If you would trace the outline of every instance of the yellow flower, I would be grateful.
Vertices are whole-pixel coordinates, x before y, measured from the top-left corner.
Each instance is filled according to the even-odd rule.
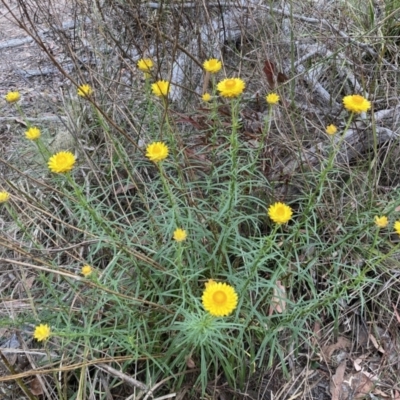
[[[154,142],[150,144],[149,144],[146,149],[146,157],[152,161],[155,162],[159,162],[167,158],[168,154],[168,148],[166,144],[162,142]]]
[[[279,95],[278,95],[275,93],[271,93],[267,95],[266,98],[265,97],[267,103],[271,105],[275,105],[280,99]]]
[[[17,102],[20,98],[21,97],[19,92],[17,91],[11,91],[6,94],[5,99],[7,102],[12,103]]]
[[[85,277],[89,276],[93,271],[92,267],[89,265],[84,265],[81,270],[82,275]]]
[[[374,220],[377,227],[381,228],[385,228],[388,224],[388,218],[385,216],[380,216],[382,217],[377,216],[376,215]]]
[[[351,112],[358,113],[365,112],[371,108],[371,103],[361,95],[348,95],[343,98],[343,102],[344,106],[347,110]]]
[[[211,315],[216,316],[226,316],[232,313],[237,306],[238,301],[238,297],[233,287],[225,283],[210,281],[207,284],[202,296],[202,300],[203,306]]]
[[[170,87],[170,83],[168,81],[160,80],[152,84],[152,88],[153,94],[154,94],[159,97],[163,97],[161,96],[167,97],[169,92]]]
[[[187,236],[187,232],[184,230],[180,228],[177,228],[174,232],[173,237],[175,241],[180,242],[186,240]]]
[[[51,331],[50,327],[46,324],[40,324],[35,328],[33,336],[37,341],[43,341],[49,338]]]
[[[222,67],[221,61],[220,61],[216,59],[208,59],[210,60],[206,60],[203,64],[204,69],[208,72],[213,73],[217,73]]]
[[[39,139],[41,135],[41,131],[36,127],[31,127],[25,132],[25,136],[28,140],[32,140],[33,141]]]
[[[205,102],[209,102],[211,99],[211,95],[208,93],[204,93],[202,96],[202,100]]]
[[[77,94],[82,97],[86,97],[91,95],[93,92],[93,90],[90,85],[86,84],[85,84],[78,87]]]
[[[394,228],[397,234],[400,235],[400,221],[396,221],[394,224]]]
[[[217,84],[217,88],[221,95],[221,96],[231,98],[238,97],[243,91],[245,87],[245,83],[242,79],[238,78],[232,78],[228,79],[225,79],[220,82]]]
[[[10,194],[6,191],[0,191],[0,203],[4,203],[8,201],[10,197]]]
[[[285,204],[280,202],[277,202],[270,206],[268,210],[268,214],[272,221],[278,224],[283,224],[287,222],[291,219],[292,214],[292,210],[291,207]]]
[[[137,64],[138,69],[146,73],[149,73],[151,69],[152,69],[154,65],[152,60],[147,58],[145,59],[140,59]]]
[[[76,160],[74,155],[71,152],[67,151],[62,151],[57,153],[51,157],[50,158],[48,162],[48,168],[49,168],[51,172],[58,173],[64,173],[69,171],[72,170]]]
[[[325,132],[329,135],[334,135],[337,131],[337,127],[335,125],[331,124],[327,126]]]

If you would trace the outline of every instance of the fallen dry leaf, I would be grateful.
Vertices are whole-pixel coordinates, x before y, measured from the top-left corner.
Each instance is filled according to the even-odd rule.
[[[363,355],[357,358],[358,359],[353,360],[353,365],[354,367],[357,372],[361,371],[362,369],[361,365],[367,357],[366,355]]]
[[[332,396],[332,400],[341,400],[342,384],[344,379],[344,375],[346,367],[346,361],[342,361],[337,368],[335,373],[332,377],[332,380],[330,384],[330,391]]]
[[[30,383],[30,389],[32,394],[36,396],[44,394],[43,393],[43,389],[41,384],[38,378],[36,376]]]
[[[374,387],[374,383],[363,372],[359,372],[354,375],[351,376],[349,380],[350,384],[351,391],[350,391],[353,395],[352,397],[355,399],[365,399],[368,394],[372,391]]]
[[[369,338],[373,344],[375,348],[379,351],[384,354],[385,352],[385,350],[380,346],[375,338],[372,334],[369,334]]]
[[[351,344],[349,340],[344,337],[340,336],[339,335],[337,342],[337,343],[322,347],[321,351],[326,359],[330,360],[332,353],[336,350],[349,348]]]
[[[315,321],[313,327],[313,332],[314,334],[312,338],[312,342],[315,346],[321,338],[322,334],[321,327],[321,325],[319,321]]]
[[[190,369],[192,369],[196,367],[196,365],[193,359],[189,356],[188,358],[187,356],[186,363],[187,367]]]
[[[284,286],[282,285],[280,280],[278,280],[275,287],[274,288],[270,306],[269,311],[269,315],[271,316],[274,312],[281,313],[286,309],[286,290]]]

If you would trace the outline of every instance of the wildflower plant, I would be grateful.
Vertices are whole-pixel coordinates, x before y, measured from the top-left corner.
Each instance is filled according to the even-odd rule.
[[[160,80],[152,84],[152,88],[153,94],[157,96],[158,97],[167,97],[170,89],[170,83],[167,81],[164,80]]]
[[[73,96],[71,108],[78,109],[76,120],[88,122],[90,134],[77,138],[77,149],[50,151],[41,140],[39,128],[30,127],[24,136],[41,144],[45,161],[38,167],[46,185],[33,176],[31,190],[42,190],[35,199],[18,186],[11,202],[7,191],[0,192],[7,218],[15,221],[22,239],[19,247],[5,236],[0,243],[11,253],[16,251],[25,261],[13,260],[22,272],[37,273],[45,299],[32,299],[34,312],[22,316],[20,320],[34,326],[33,338],[44,343],[51,337],[69,356],[68,361],[84,380],[82,359],[102,365],[105,360],[127,370],[149,385],[171,376],[168,389],[184,386],[191,367],[197,372],[189,378],[198,398],[205,397],[212,381],[222,375],[231,388],[243,390],[247,377],[265,365],[286,364],[288,354],[310,344],[315,337],[314,325],[324,318],[334,330],[340,308],[368,292],[369,276],[398,251],[397,244],[386,245],[392,232],[400,234],[400,221],[388,226],[397,205],[394,195],[383,208],[373,197],[355,212],[343,199],[357,197],[350,178],[344,182],[337,178],[336,161],[351,121],[372,106],[366,99],[352,96],[343,99],[343,105],[350,113],[339,136],[334,125],[319,124],[317,134],[326,131],[327,153],[317,153],[322,162],[318,169],[304,168],[308,179],[300,195],[285,187],[286,165],[271,178],[267,171],[273,170],[278,162],[272,150],[279,140],[278,123],[285,92],[264,94],[262,99],[264,110],[257,133],[248,133],[242,117],[248,89],[243,78],[227,78],[215,83],[211,74],[209,91],[195,91],[197,105],[202,95],[204,113],[191,131],[183,124],[194,121],[192,114],[185,115],[167,100],[172,82],[162,79],[155,82],[148,76],[138,100],[118,104],[124,111],[115,118],[108,108],[107,91],[90,98],[91,107],[84,108],[88,102]],[[219,73],[222,62],[212,58],[199,65],[209,74]],[[154,60],[142,59],[136,65],[146,75],[154,68]],[[340,213],[323,206],[334,196],[340,199]],[[93,89],[86,84],[78,87],[78,95],[84,99],[92,95]],[[40,224],[40,229],[29,221],[34,217]],[[47,356],[58,358],[60,353],[55,352]],[[348,206],[346,217],[339,214]],[[64,392],[56,386],[60,399]]]
[[[87,97],[93,94],[93,90],[91,86],[87,84],[83,84],[78,87],[77,92],[78,96],[83,97]]]
[[[50,336],[51,332],[49,325],[45,324],[41,324],[37,326],[36,325],[33,336],[39,342],[47,340]]]
[[[71,171],[74,166],[76,161],[75,157],[71,152],[67,151],[61,151],[51,156],[48,162],[48,166],[50,171],[54,173],[65,173]]]
[[[17,91],[11,91],[6,94],[5,99],[8,103],[14,103],[20,100],[21,96],[19,92]]]
[[[8,201],[10,197],[10,194],[6,191],[0,191],[0,203],[4,203]]]

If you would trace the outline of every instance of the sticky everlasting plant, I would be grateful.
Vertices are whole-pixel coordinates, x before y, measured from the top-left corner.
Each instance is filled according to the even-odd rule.
[[[280,96],[275,93],[271,93],[266,96],[266,102],[271,105],[274,105],[278,103],[280,99]]]
[[[93,271],[92,267],[89,265],[84,265],[81,269],[81,273],[84,277],[88,277]]]
[[[149,144],[146,149],[146,157],[150,160],[157,163],[158,162],[162,161],[168,157],[168,153],[169,153],[168,147],[165,143],[161,142],[154,142],[150,144]]]
[[[75,156],[70,152],[66,151],[62,151],[57,153],[51,157],[50,158],[48,162],[48,166],[51,172],[56,173],[64,173],[68,172],[72,170],[74,166],[76,161]]]
[[[138,68],[143,72],[148,73],[153,69],[154,65],[153,61],[151,59],[145,58],[147,59],[140,59],[137,64]]]
[[[28,140],[32,140],[33,141],[39,139],[41,135],[41,132],[39,128],[35,127],[31,127],[25,132],[25,136]]]
[[[331,124],[327,126],[325,131],[328,135],[332,135],[336,134],[337,130],[337,127],[335,125]]]
[[[375,217],[374,222],[378,228],[385,228],[388,224],[388,218],[385,216],[380,216],[382,217],[376,216]]]
[[[325,322],[329,333],[339,319],[343,300],[359,302],[370,288],[371,276],[379,269],[380,278],[394,266],[400,222],[391,225],[398,216],[398,202],[369,193],[358,194],[358,181],[369,187],[369,180],[342,180],[341,144],[351,119],[365,118],[356,114],[368,106],[363,99],[348,98],[339,112],[322,115],[308,132],[310,113],[305,117],[288,85],[266,93],[267,82],[254,81],[247,64],[234,69],[230,57],[223,65],[229,75],[241,71],[242,78],[219,79],[223,63],[215,58],[196,64],[196,74],[207,84],[181,87],[166,56],[162,61],[148,48],[154,59],[144,58],[131,67],[136,86],[124,87],[110,75],[84,71],[79,77],[95,83],[96,91],[85,83],[65,104],[72,104],[70,123],[75,124],[73,145],[45,146],[54,129],[45,125],[15,131],[29,152],[40,151],[42,157],[34,158],[31,194],[11,179],[2,183],[14,195],[9,203],[9,192],[0,192],[4,236],[1,243],[9,254],[18,253],[17,268],[38,274],[32,296],[33,312],[21,317],[22,326],[34,327],[34,346],[49,349],[45,363],[54,365],[64,353],[69,366],[77,365],[67,395],[78,385],[84,397],[104,389],[83,382],[91,376],[82,372],[82,357],[120,362],[123,370],[152,388],[163,380],[163,393],[179,391],[190,379],[192,398],[212,397],[211,388],[223,385],[233,395],[242,393],[252,374],[264,365],[285,366],[293,348],[302,348],[302,341],[313,342],[315,321]],[[171,87],[182,89],[182,100],[169,95]],[[171,82],[154,77],[171,72]],[[257,124],[247,124],[249,109]],[[350,164],[345,167],[346,178],[352,173]],[[312,163],[303,161],[312,152]],[[56,380],[57,391],[63,380]]]
[[[51,332],[49,325],[45,324],[40,324],[35,328],[33,336],[39,342],[47,340],[50,336]]]
[[[225,79],[218,83],[217,88],[220,93],[221,97],[233,98],[237,97],[242,94],[245,88],[245,83],[242,79],[238,78],[228,78],[230,79]]]
[[[268,210],[268,214],[272,221],[278,224],[284,224],[288,222],[291,218],[293,213],[291,207],[283,203],[279,202],[278,202],[271,205]]]
[[[217,282],[210,280],[206,285],[202,298],[202,302],[205,310],[213,316],[218,317],[227,316],[232,313],[235,309],[237,305],[238,300],[238,296],[233,287],[225,283]]]
[[[222,67],[222,62],[216,59],[208,59],[210,60],[206,60],[203,64],[203,66],[206,71],[214,74],[220,71]]]
[[[167,97],[169,92],[170,87],[170,83],[169,82],[164,80],[160,80],[152,84],[152,88],[153,94],[159,97]]]
[[[0,191],[0,203],[4,203],[8,201],[10,197],[10,194],[6,191]]]
[[[6,94],[5,99],[8,103],[13,103],[19,101],[21,96],[19,92],[17,91],[11,91]]]
[[[371,108],[371,104],[367,99],[360,95],[348,95],[343,98],[343,103],[345,108],[349,111],[355,113],[359,113],[368,111]]]
[[[90,96],[93,92],[93,90],[91,86],[87,84],[82,84],[84,85],[79,86],[77,90],[77,94],[81,97],[86,97]]]

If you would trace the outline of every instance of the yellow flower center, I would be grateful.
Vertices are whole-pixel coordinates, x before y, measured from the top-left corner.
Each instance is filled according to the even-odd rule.
[[[154,154],[157,155],[161,153],[161,147],[159,146],[154,146],[153,151]]]
[[[225,293],[222,291],[216,291],[213,295],[213,301],[218,304],[224,304],[226,302],[227,298],[226,293]]]
[[[276,209],[276,213],[281,216],[285,215],[285,207],[281,206],[278,206]]]
[[[364,98],[362,96],[358,95],[354,95],[353,98],[353,102],[357,104],[362,104],[364,100]]]
[[[227,89],[231,89],[235,87],[236,83],[237,82],[233,79],[228,79],[225,83],[225,85]]]
[[[67,157],[64,155],[59,155],[58,158],[58,163],[62,164],[66,164],[67,160]]]

